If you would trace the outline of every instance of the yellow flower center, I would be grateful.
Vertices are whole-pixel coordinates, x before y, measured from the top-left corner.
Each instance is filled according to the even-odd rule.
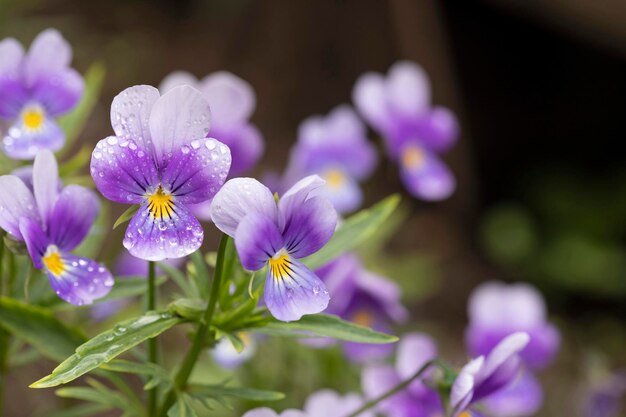
[[[423,150],[416,146],[410,146],[404,150],[401,158],[403,166],[408,169],[413,169],[418,168],[422,166],[425,160],[425,156]]]
[[[24,110],[21,116],[24,126],[29,130],[36,130],[40,129],[43,125],[45,119],[45,115],[41,109],[37,107],[31,107]]]
[[[373,322],[373,316],[368,312],[364,310],[359,310],[354,315],[352,319],[353,322],[359,325],[367,327],[370,327]]]
[[[58,250],[55,246],[50,246],[47,250],[42,260],[47,270],[51,273],[56,277],[58,277],[66,271],[66,267],[62,259]]]
[[[156,192],[148,197],[148,208],[150,212],[153,217],[159,220],[165,216],[172,217],[174,204],[172,195],[167,193],[163,190],[162,186],[159,185]]]
[[[467,411],[464,411],[457,416],[459,417],[472,417],[471,413]]]
[[[270,258],[268,262],[271,273],[274,279],[283,279],[288,276],[290,276],[293,271],[291,267],[291,263],[288,254],[281,250],[277,254]]]
[[[328,185],[332,188],[338,188],[342,186],[345,180],[345,176],[341,170],[335,169],[330,169],[325,174],[325,178]]]

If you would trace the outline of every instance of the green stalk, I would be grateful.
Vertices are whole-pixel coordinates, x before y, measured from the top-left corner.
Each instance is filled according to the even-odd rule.
[[[414,380],[418,378],[430,367],[437,361],[431,360],[425,364],[414,374],[408,379],[402,382],[396,386],[392,388],[380,396],[371,400],[367,402],[361,407],[354,412],[346,417],[356,417],[360,414],[369,409],[388,398],[398,393],[403,390],[411,384]]]
[[[156,308],[156,290],[155,279],[156,275],[155,270],[155,262],[149,261],[148,264],[148,291],[146,299],[146,311],[154,311]],[[148,361],[151,363],[157,364],[158,360],[158,353],[157,338],[152,338],[147,341],[148,353]],[[151,417],[155,415],[157,403],[157,386],[148,391],[148,417]]]
[[[0,415],[3,415],[5,381],[7,377],[8,345],[9,343],[9,333],[0,328]],[[4,277],[4,272],[3,268],[4,264],[3,259],[4,259],[5,247],[3,240],[0,244],[0,292],[4,293],[5,286]]]
[[[208,303],[200,322],[190,349],[185,357],[181,366],[174,378],[174,388],[168,394],[162,406],[160,415],[165,416],[175,400],[175,392],[184,390],[185,387],[201,352],[204,348],[214,314],[223,276],[225,252],[229,239],[227,235],[223,235],[219,245],[215,269]]]

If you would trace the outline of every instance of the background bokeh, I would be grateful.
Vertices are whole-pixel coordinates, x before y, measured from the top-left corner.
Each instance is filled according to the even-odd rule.
[[[158,85],[167,73],[183,68],[200,77],[217,70],[229,70],[251,83],[257,92],[257,108],[252,118],[267,140],[266,152],[255,174],[284,169],[300,121],[313,114],[324,114],[340,103],[348,103],[355,79],[366,70],[384,72],[398,59],[412,59],[424,67],[431,77],[435,103],[451,107],[459,116],[463,132],[458,145],[446,157],[458,179],[458,190],[450,200],[437,204],[417,202],[405,194],[403,224],[388,243],[379,263],[368,266],[400,282],[413,318],[406,329],[425,329],[437,336],[443,352],[460,364],[464,362],[463,333],[468,293],[480,282],[490,279],[530,281],[545,293],[551,316],[563,333],[563,348],[556,363],[540,376],[546,389],[546,404],[539,416],[581,415],[579,398],[606,372],[626,366],[626,235],[626,158],[623,149],[626,103],[626,7],[624,1],[500,0],[468,1],[388,0],[287,1],[115,0],[100,2],[69,0],[0,0],[0,38],[14,36],[27,45],[43,28],[57,27],[74,47],[74,65],[81,73],[98,60],[107,68],[103,94],[76,147],[95,142],[111,133],[108,111],[112,97],[128,86],[138,84]],[[296,380],[302,398],[321,381],[336,388],[354,387],[356,372],[331,353],[303,353],[294,344],[288,357],[296,374],[284,379],[287,368],[281,357],[271,357],[264,370],[244,370],[244,379],[279,390],[270,384]],[[8,416],[26,416],[59,402],[50,392],[28,391],[24,387],[48,370],[50,363],[12,373],[7,406]],[[365,188],[366,206],[393,192],[404,193],[394,166],[384,160]],[[104,247],[105,259],[112,260],[120,246],[122,230],[117,230]],[[329,371],[323,377],[313,363],[323,355]],[[207,246],[215,246],[217,234],[207,234]],[[185,342],[172,338],[171,346]]]

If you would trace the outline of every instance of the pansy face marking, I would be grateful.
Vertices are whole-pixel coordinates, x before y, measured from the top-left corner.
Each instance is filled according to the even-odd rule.
[[[402,152],[402,156],[401,158],[402,164],[405,168],[410,170],[414,169],[418,169],[424,165],[425,159],[425,155],[423,150],[418,146],[414,145],[410,145]]]
[[[331,169],[326,171],[323,176],[327,183],[330,188],[336,189],[340,188],[346,182],[346,177],[344,173],[339,169]]]
[[[173,196],[167,192],[163,190],[163,186],[159,185],[156,191],[152,194],[147,197],[148,201],[148,208],[152,217],[159,220],[163,219],[166,215],[170,220],[174,212]]]
[[[280,251],[273,256],[268,260],[269,267],[272,277],[276,280],[283,280],[286,278],[292,278],[293,271],[289,256],[285,249],[281,249]]]
[[[42,107],[36,104],[32,104],[24,108],[20,116],[24,127],[28,132],[37,132],[41,131],[45,121],[45,112]]]
[[[66,267],[58,248],[54,245],[49,245],[42,259],[42,261],[47,270],[57,278],[61,276],[66,270]]]

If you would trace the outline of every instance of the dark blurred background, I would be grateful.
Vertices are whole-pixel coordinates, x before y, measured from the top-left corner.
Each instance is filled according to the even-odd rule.
[[[458,179],[458,192],[448,201],[437,204],[418,203],[406,196],[407,222],[389,244],[394,253],[412,255],[417,250],[424,261],[415,276],[398,278],[410,294],[414,285],[424,290],[415,300],[407,300],[419,321],[436,328],[445,350],[462,357],[462,330],[466,323],[466,299],[472,288],[485,279],[526,280],[538,286],[547,297],[549,308],[564,334],[564,349],[556,365],[542,377],[547,387],[547,404],[541,415],[580,415],[572,394],[586,389],[594,366],[609,370],[626,365],[626,259],[624,245],[626,226],[626,155],[623,150],[626,104],[626,4],[623,0],[501,0],[468,1],[390,0],[256,1],[144,0],[95,2],[72,0],[0,0],[0,38],[15,36],[27,45],[44,27],[57,27],[75,48],[74,65],[82,72],[98,60],[108,69],[102,97],[80,141],[91,144],[111,133],[108,113],[111,99],[126,87],[137,84],[157,85],[170,71],[184,69],[200,77],[217,70],[229,70],[253,84],[258,102],[253,118],[267,140],[266,152],[255,174],[284,168],[300,122],[310,114],[326,113],[339,103],[349,102],[352,87],[359,74],[371,70],[385,72],[396,59],[411,59],[422,65],[432,78],[434,103],[451,107],[460,117],[463,137],[446,157]],[[403,192],[395,168],[383,160],[376,175],[366,185],[366,206],[393,192]],[[19,384],[33,381],[30,377],[19,378]]]

